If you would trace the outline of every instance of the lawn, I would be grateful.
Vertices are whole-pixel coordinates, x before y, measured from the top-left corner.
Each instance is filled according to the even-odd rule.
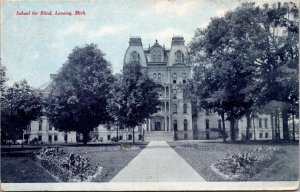
[[[138,144],[133,147],[124,148],[120,149],[118,144],[111,144],[109,145],[94,145],[84,146],[80,145],[68,146],[60,146],[64,151],[71,152],[90,158],[92,164],[98,164],[102,166],[103,170],[102,174],[96,177],[94,181],[97,182],[108,182],[135,157],[137,156],[146,145],[147,144]],[[15,182],[27,182],[31,183],[40,182],[57,182],[54,176],[45,169],[38,164],[33,161],[31,157],[33,153],[33,151],[37,151],[37,149],[28,150],[28,147],[23,149],[13,150],[10,154],[5,150],[2,151],[1,164],[1,181],[6,183]]]
[[[37,182],[41,183],[48,182],[57,182],[55,178],[48,172],[43,168],[39,166],[31,160],[31,158],[25,155],[18,154],[18,156],[15,152],[14,155],[10,156],[5,155],[4,157],[2,154],[1,161],[1,182],[6,183],[24,183]]]
[[[212,170],[211,165],[223,159],[226,155],[230,155],[244,151],[248,149],[252,149],[263,146],[268,147],[274,147],[282,149],[283,153],[276,153],[274,158],[266,165],[261,167],[261,171],[252,177],[247,179],[243,178],[243,180],[254,181],[298,181],[299,171],[299,147],[298,143],[286,143],[276,144],[267,142],[243,143],[236,143],[238,144],[231,143],[213,142],[191,141],[178,141],[176,142],[169,142],[170,146],[194,168],[205,180],[210,181],[226,181],[223,177],[216,173]],[[242,180],[240,179],[233,179],[236,180]]]

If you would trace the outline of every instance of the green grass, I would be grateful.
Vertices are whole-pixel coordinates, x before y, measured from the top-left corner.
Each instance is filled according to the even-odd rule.
[[[230,143],[225,144],[223,143],[212,143],[197,141],[180,141],[178,142],[169,142],[169,143],[179,155],[185,159],[205,180],[210,181],[224,181],[226,180],[217,174],[211,169],[211,165],[217,162],[222,159],[228,154],[237,153],[244,150],[248,148],[253,148],[263,146],[274,146],[283,149],[286,153],[280,153],[276,154],[276,158],[272,161],[270,166],[261,168],[261,172],[257,174],[253,177],[247,180],[256,181],[298,181],[299,173],[299,148],[298,144],[288,144],[284,143],[280,144],[268,143],[240,143],[236,144]],[[185,148],[186,144],[197,145],[197,149],[193,148]]]
[[[103,147],[102,149],[97,147],[71,147],[65,148],[69,151],[82,155],[82,156],[90,158],[92,164],[98,164],[103,167],[103,173],[95,178],[95,182],[108,182],[122,169],[135,157],[138,155],[145,146],[140,146],[139,149],[124,151],[103,151]]]
[[[19,157],[15,156],[13,157],[1,157],[1,182],[6,183],[28,183],[37,182],[41,183],[48,182],[57,182],[55,178],[48,172],[44,169],[36,164],[28,157]]]
[[[61,146],[65,151],[72,152],[90,158],[92,164],[98,164],[103,167],[103,171],[101,175],[100,175],[95,178],[95,182],[108,182],[135,157],[137,156],[146,145],[146,144],[136,144],[137,148],[133,150],[109,150],[112,148],[116,147],[121,144],[101,145],[93,145],[85,146],[81,145],[65,146]],[[53,176],[47,171],[31,160],[30,156],[32,155],[32,152],[39,149],[29,149],[25,147],[24,149],[11,150],[11,153],[8,153],[8,151],[2,150],[1,165],[1,182],[10,183],[29,182],[27,183],[46,182],[57,182]]]

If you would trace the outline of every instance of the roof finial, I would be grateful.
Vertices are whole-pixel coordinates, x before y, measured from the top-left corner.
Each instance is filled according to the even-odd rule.
[[[158,43],[157,39],[156,38],[156,43]]]

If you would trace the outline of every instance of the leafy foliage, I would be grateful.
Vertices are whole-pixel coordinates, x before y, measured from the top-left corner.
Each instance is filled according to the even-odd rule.
[[[104,54],[93,43],[82,48],[76,47],[69,56],[67,61],[63,66],[55,78],[52,85],[48,96],[47,97],[47,115],[53,125],[60,130],[67,131],[77,131],[84,134],[84,142],[86,143],[88,139],[88,132],[99,125],[107,122],[111,119],[107,110],[108,100],[111,96],[110,93],[114,78],[111,72],[110,65],[104,58]]]
[[[32,120],[34,120],[39,117],[42,113],[42,105],[41,96],[31,88],[28,84],[26,80],[22,80],[24,81],[17,82],[11,87],[4,91],[1,100],[2,105],[1,108],[1,127],[2,139],[11,139],[15,140],[22,135],[24,129],[25,130]]]
[[[198,107],[212,109],[220,114],[226,113],[227,119],[231,121],[231,140],[235,139],[234,121],[244,116],[250,117],[250,112],[254,113],[257,107],[261,107],[273,100],[281,101],[294,104],[298,102],[298,49],[298,9],[294,3],[287,3],[282,6],[279,2],[270,7],[266,4],[264,8],[256,7],[254,3],[246,3],[235,10],[227,13],[221,18],[213,18],[206,29],[198,29],[190,45],[189,57],[194,66],[194,77],[189,86],[190,90],[198,101]],[[286,114],[282,111],[282,115]]]
[[[122,129],[127,128],[131,128],[134,132],[134,127],[144,122],[146,118],[158,111],[157,105],[160,105],[159,96],[158,89],[159,91],[159,86],[149,78],[147,74],[143,70],[141,65],[137,62],[132,62],[125,65],[123,69],[123,74],[120,78],[116,83],[114,89],[113,97],[110,102],[110,109],[111,113],[114,118],[116,125]]]

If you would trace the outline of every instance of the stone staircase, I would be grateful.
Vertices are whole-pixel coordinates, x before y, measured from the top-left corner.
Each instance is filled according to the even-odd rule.
[[[174,141],[174,135],[173,131],[152,131],[150,132],[145,132],[144,137],[144,141]]]

